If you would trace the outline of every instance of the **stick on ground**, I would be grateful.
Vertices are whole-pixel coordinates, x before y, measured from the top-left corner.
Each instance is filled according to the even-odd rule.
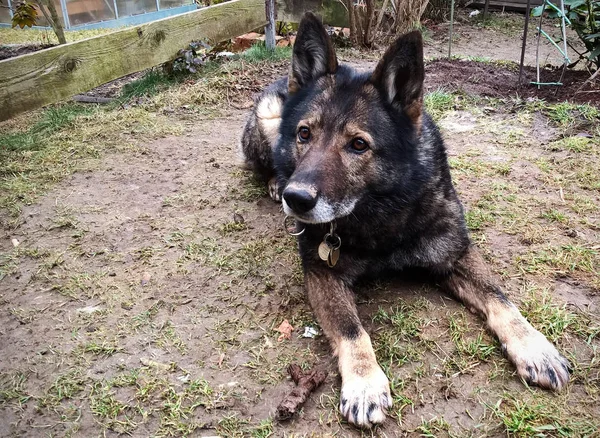
[[[305,374],[297,364],[290,364],[288,368],[289,374],[297,385],[277,407],[277,419],[281,421],[290,419],[296,414],[305,402],[310,394],[312,392],[321,385],[328,375],[327,371],[313,369]]]

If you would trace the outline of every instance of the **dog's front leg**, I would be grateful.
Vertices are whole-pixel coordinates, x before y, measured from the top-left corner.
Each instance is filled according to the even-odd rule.
[[[392,403],[388,380],[377,362],[369,336],[362,326],[358,317],[353,294],[349,287],[328,268],[306,269],[305,276],[306,288],[311,305],[323,330],[330,340],[334,352],[338,357],[339,370],[342,378],[342,386],[340,400],[340,411],[349,422],[361,427],[370,427],[385,420],[386,410],[391,407]]]
[[[511,362],[516,366],[518,374],[528,383],[556,390],[562,389],[567,383],[569,379],[569,363],[546,338],[543,334],[536,330],[521,314],[515,305],[508,300],[498,287],[493,284],[481,257],[475,248],[471,247],[464,256],[454,264],[452,272],[444,281],[443,285],[461,299],[468,308],[484,317],[487,321],[488,326],[500,340],[503,351]]]

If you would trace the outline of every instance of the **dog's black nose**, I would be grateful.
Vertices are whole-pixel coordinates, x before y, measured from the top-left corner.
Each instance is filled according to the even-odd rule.
[[[300,214],[305,213],[311,210],[316,205],[317,201],[317,197],[305,190],[300,189],[296,189],[286,188],[283,193],[283,197],[287,205],[295,212]]]

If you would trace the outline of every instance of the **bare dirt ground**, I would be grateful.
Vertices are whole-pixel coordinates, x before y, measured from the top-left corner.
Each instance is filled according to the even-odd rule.
[[[49,139],[59,144],[95,150],[76,164],[77,172],[56,179],[57,183],[26,203],[18,213],[3,212],[0,243],[0,436],[134,436],[257,437],[310,436],[597,437],[600,426],[600,275],[600,160],[598,107],[562,102],[562,97],[575,95],[579,82],[545,102],[534,98],[535,88],[516,95],[514,67],[468,61],[436,61],[427,65],[427,107],[440,124],[447,143],[454,179],[466,207],[469,227],[505,290],[537,327],[553,340],[573,363],[573,381],[561,395],[524,386],[480,321],[451,298],[419,278],[363,285],[356,296],[361,317],[372,337],[378,358],[391,380],[396,403],[386,424],[374,431],[358,431],[344,423],[337,413],[339,378],[325,338],[303,338],[304,327],[319,328],[303,296],[301,271],[293,239],[283,231],[281,210],[236,162],[237,143],[243,126],[249,95],[286,70],[288,64],[260,64],[185,82],[142,99],[133,106],[84,114]],[[275,407],[294,386],[285,370],[290,363],[326,368],[330,375],[296,418],[285,424],[274,420]],[[278,340],[277,328],[286,318],[295,329],[290,339]],[[362,68],[372,65],[350,54],[344,57]],[[19,166],[1,173],[7,182]],[[18,121],[2,128],[17,130]],[[36,155],[28,152],[22,158],[24,162]]]

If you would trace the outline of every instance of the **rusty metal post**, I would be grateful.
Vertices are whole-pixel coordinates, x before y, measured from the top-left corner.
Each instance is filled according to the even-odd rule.
[[[522,41],[522,45],[520,62],[519,75],[518,85],[520,88],[522,81],[522,77],[524,65],[524,60],[526,47],[526,43],[528,34],[528,28],[531,11],[531,0],[527,0],[526,14],[525,18],[524,31]]]

